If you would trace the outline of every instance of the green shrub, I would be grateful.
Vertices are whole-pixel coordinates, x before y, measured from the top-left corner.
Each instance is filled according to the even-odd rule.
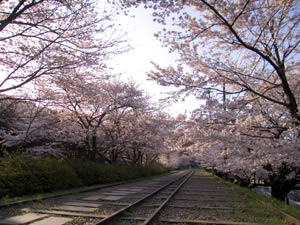
[[[82,183],[80,179],[78,177],[74,170],[63,161],[55,160],[57,159],[45,158],[41,158],[32,163],[31,168],[32,171],[36,172],[36,176],[38,176],[41,183],[43,187],[43,191],[46,192],[54,190],[59,190],[67,188],[76,187],[81,185]]]
[[[18,156],[13,158],[5,158],[0,161],[0,198],[7,196],[20,196],[30,194],[49,192],[83,186],[123,181],[143,177],[160,174],[168,171],[161,166],[156,165],[145,167],[127,165],[109,164],[105,164],[93,161],[77,159],[67,160],[59,160],[47,157],[45,158],[34,158]]]
[[[8,190],[5,185],[1,180],[0,182],[0,197],[8,195]]]
[[[81,181],[82,181],[83,185],[92,185],[100,183],[103,183],[103,180],[101,178],[101,173],[103,173],[103,165],[95,162],[82,159],[71,159],[73,160],[68,160],[67,163],[73,170]]]
[[[3,197],[5,195],[14,196],[18,196],[26,194],[39,193],[63,189],[73,187],[80,186],[81,182],[74,171],[64,163],[59,161],[55,159],[47,158],[37,158],[17,157],[17,158],[2,160],[0,163],[0,197]]]

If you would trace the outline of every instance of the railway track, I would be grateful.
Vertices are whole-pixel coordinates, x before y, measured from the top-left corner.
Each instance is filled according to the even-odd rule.
[[[60,193],[51,193],[39,195],[37,195],[30,197],[25,198],[21,197],[22,198],[16,198],[7,202],[5,201],[1,201],[0,204],[0,208],[3,208],[12,206],[16,205],[35,201],[39,200],[43,200],[51,198],[55,198],[72,194],[88,192],[109,187],[113,187],[122,185],[141,181],[154,178],[155,177],[165,176],[165,174],[161,175],[151,177],[134,179],[132,180],[119,182],[106,184],[95,185],[77,188],[71,190],[59,192]],[[170,175],[174,172],[169,172]]]
[[[63,224],[67,222],[70,224],[79,224],[82,222],[77,220],[82,217],[84,221],[93,221],[89,224],[98,224],[99,220],[102,223],[116,217],[123,212],[136,205],[148,198],[156,194],[180,179],[186,176],[188,172],[177,172],[165,176],[155,177],[151,179],[106,187],[88,190],[72,195],[65,196],[65,195],[55,197],[45,202],[37,202],[33,204],[30,202],[19,202],[23,204],[17,206],[8,204],[7,206],[14,209],[11,214],[8,208],[8,215],[3,218],[0,217],[0,224],[27,224],[42,225]],[[5,207],[2,205],[3,211],[5,211]],[[12,216],[15,214],[20,214],[17,216]]]
[[[9,225],[23,224],[38,225],[61,225],[65,224],[72,225],[159,225],[217,224],[232,225],[284,224],[289,225],[294,224],[298,225],[299,221],[294,217],[292,221],[281,215],[267,208],[245,195],[233,190],[228,186],[212,177],[200,171],[183,171],[160,177],[137,182],[110,187],[105,187],[101,189],[69,196],[63,196],[44,202],[33,204],[26,208],[21,205],[19,209],[22,213],[16,213],[23,215],[16,216],[12,216],[0,219],[0,225]]]

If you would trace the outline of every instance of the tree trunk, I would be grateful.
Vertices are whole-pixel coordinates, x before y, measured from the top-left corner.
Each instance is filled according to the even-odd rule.
[[[288,108],[292,117],[296,120],[295,121],[296,126],[299,126],[300,124],[300,116],[298,110],[298,106],[295,95],[294,94],[292,91],[288,82],[287,79],[285,72],[285,66],[282,64],[277,71],[278,74],[282,82],[282,87],[289,101]]]
[[[93,135],[92,138],[92,147],[91,156],[90,156],[93,161],[96,157],[97,145],[97,136]]]
[[[273,197],[282,201],[285,201],[285,199],[287,195],[293,188],[295,184],[293,184],[293,182],[278,180],[277,182],[273,182],[271,185],[271,193],[272,197]]]
[[[300,171],[299,168],[290,166],[287,163],[283,162],[279,168],[278,171],[275,171],[272,166],[272,165],[269,164],[264,166],[264,170],[265,169],[270,172],[269,177],[269,181],[267,182],[271,187],[271,196],[275,198],[284,201],[287,194],[294,188],[297,183],[297,175]],[[292,173],[293,173],[294,171],[295,175],[293,178],[287,179],[288,176]]]

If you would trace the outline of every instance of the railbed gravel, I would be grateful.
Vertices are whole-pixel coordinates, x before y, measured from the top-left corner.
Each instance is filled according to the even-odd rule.
[[[94,225],[96,223],[101,221],[101,219],[95,218],[88,218],[78,217],[76,218],[72,221],[67,224],[70,225]]]
[[[170,204],[187,205],[192,205],[206,207],[235,207],[240,208],[238,207],[243,207],[247,206],[246,202],[240,201],[242,202],[235,202],[227,201],[229,202],[221,201],[189,201],[176,199],[172,199],[169,203]]]
[[[133,220],[121,220],[123,219],[120,220],[116,223],[114,224],[120,225],[140,225],[141,223],[141,221]],[[111,223],[113,224],[115,223]]]
[[[112,205],[104,204],[106,205],[103,205],[97,210],[94,212],[102,215],[108,215],[106,216],[110,215],[115,212],[125,207],[126,206]]]
[[[27,208],[25,207],[28,207],[23,204],[20,205],[12,207],[5,208],[1,208],[0,213],[0,219],[13,216],[25,214],[25,212],[21,209]]]
[[[131,209],[127,212],[125,214],[126,217],[148,217],[154,212],[155,208],[149,207],[136,207],[132,209]]]
[[[218,219],[218,213],[215,211],[208,211],[210,210],[205,211],[201,210],[201,213],[199,210],[183,208],[175,208],[167,207],[160,213],[160,217],[158,218],[171,219],[183,219],[181,218],[192,220],[198,219],[205,220],[216,220],[217,217]]]

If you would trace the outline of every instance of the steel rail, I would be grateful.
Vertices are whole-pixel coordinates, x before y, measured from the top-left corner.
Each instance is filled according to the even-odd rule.
[[[122,208],[119,210],[106,217],[100,221],[99,221],[92,225],[100,225],[105,223],[106,222],[110,221],[115,218],[119,216],[120,216],[120,214],[129,209],[135,206],[153,196],[158,193],[172,184],[185,177],[186,176],[190,177],[190,175],[194,172],[190,172],[186,173],[182,176],[178,177],[178,178],[173,180],[162,186],[157,189],[144,197],[123,208]]]
[[[142,225],[148,225],[156,216],[170,200],[180,189],[190,178],[193,174],[193,170],[177,187],[169,196],[156,210],[152,213],[148,219],[141,224]]]

